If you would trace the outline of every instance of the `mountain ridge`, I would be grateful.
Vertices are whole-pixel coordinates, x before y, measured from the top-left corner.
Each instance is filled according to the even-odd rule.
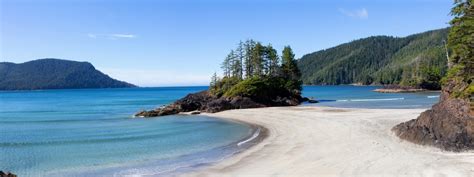
[[[404,37],[383,36],[381,35],[359,39],[330,48],[310,53],[302,56],[298,61],[298,65],[302,73],[303,83],[307,85],[328,85],[351,84],[357,83],[361,85],[389,85],[394,84],[406,86],[423,87],[436,90],[440,88],[439,80],[445,75],[447,68],[444,46],[444,40],[447,38],[448,28],[444,28],[415,34]]]
[[[25,62],[23,63],[0,62],[0,90],[26,90],[49,89],[67,89],[90,88],[121,88],[136,87],[135,85],[114,79],[98,70],[89,62],[81,61],[82,62],[62,59],[50,58],[45,58]]]

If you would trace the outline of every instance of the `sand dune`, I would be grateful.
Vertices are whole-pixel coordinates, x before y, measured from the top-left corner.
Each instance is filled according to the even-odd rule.
[[[263,126],[268,129],[268,137],[258,144],[243,152],[221,162],[196,172],[185,174],[185,176],[470,176],[474,176],[474,152],[455,153],[442,151],[435,148],[416,145],[399,140],[389,129],[400,122],[415,118],[424,110],[418,109],[350,109],[298,106],[300,107],[288,107],[234,110],[226,111],[208,115],[228,119],[233,119]]]

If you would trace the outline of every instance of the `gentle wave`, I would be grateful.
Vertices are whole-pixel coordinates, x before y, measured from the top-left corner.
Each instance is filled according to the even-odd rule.
[[[2,142],[0,143],[0,147],[23,147],[28,146],[51,145],[55,145],[76,144],[81,144],[85,143],[89,144],[94,143],[98,143],[119,142],[134,141],[150,139],[154,139],[162,137],[168,137],[173,135],[177,135],[178,131],[182,134],[188,133],[188,134],[198,130],[202,128],[203,127],[195,127],[197,128],[192,128],[185,132],[180,132],[181,130],[172,131],[165,133],[159,133],[139,135],[119,137],[104,138],[88,139],[66,140],[56,140],[36,142]]]
[[[238,143],[237,145],[240,146],[246,143],[251,141],[259,136],[261,128],[260,130],[260,126],[250,138],[245,140]]]
[[[435,95],[437,96],[427,96],[427,98],[439,98],[439,95]]]
[[[339,100],[336,101],[340,102],[345,102],[349,101],[356,102],[361,102],[376,101],[393,101],[398,100],[402,100],[406,99],[402,97],[400,98],[392,98],[376,99],[351,99]]]

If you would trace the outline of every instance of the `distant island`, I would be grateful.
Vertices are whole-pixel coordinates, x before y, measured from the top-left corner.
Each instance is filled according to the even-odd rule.
[[[253,40],[248,40],[238,44],[237,48],[229,53],[222,63],[223,77],[219,78],[215,72],[212,78],[209,89],[198,93],[190,94],[183,98],[169,105],[148,111],[142,111],[136,114],[137,117],[152,117],[176,114],[182,112],[186,112],[197,111],[194,113],[204,112],[208,112],[212,113],[232,109],[254,108],[274,106],[295,106],[309,99],[301,97],[302,83],[301,78],[301,74],[297,66],[294,54],[290,46],[284,47],[281,57],[279,57],[277,51],[269,44],[265,46],[261,43]]]
[[[136,87],[135,85],[114,79],[103,73],[95,69],[91,63],[73,61],[58,59],[40,59],[18,64],[7,62],[0,62],[0,90],[25,90],[48,89],[70,89],[93,88],[119,88]]]
[[[393,86],[400,86],[402,92],[409,88],[409,91],[434,90],[440,90],[441,86],[440,79],[447,74],[447,61],[445,43],[446,42],[449,28],[444,28],[404,37],[376,36],[357,40],[324,50],[319,51],[305,55],[298,61],[298,65],[302,73],[302,81],[308,85],[336,85],[345,84],[368,85],[391,85],[391,88],[397,88]],[[385,90],[396,91],[390,89]]]

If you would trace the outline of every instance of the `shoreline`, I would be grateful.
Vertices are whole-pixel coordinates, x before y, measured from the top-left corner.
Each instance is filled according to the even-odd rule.
[[[438,175],[459,176],[470,176],[474,174],[474,153],[470,152],[455,153],[442,151],[436,148],[412,144],[399,139],[391,130],[393,126],[400,122],[416,118],[424,109],[371,109],[297,106],[295,107],[275,107],[251,109],[230,110],[211,114],[205,113],[204,115],[221,119],[242,122],[252,125],[257,125],[267,129],[268,134],[256,144],[242,151],[220,161],[188,173],[181,174],[181,176],[313,176],[352,176],[356,175],[381,176],[434,176]]]

